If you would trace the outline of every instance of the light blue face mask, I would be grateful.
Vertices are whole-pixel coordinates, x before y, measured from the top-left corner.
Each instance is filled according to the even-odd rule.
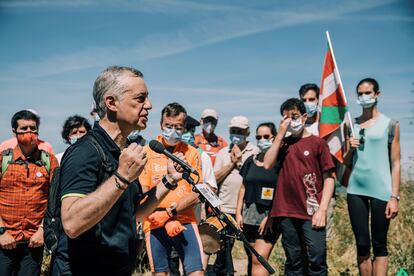
[[[75,144],[77,140],[78,140],[83,136],[71,136],[73,137],[69,137],[69,141],[70,145],[71,145]]]
[[[306,110],[306,114],[307,112],[308,117],[312,117],[316,114],[318,110],[318,106],[316,102],[306,102],[304,103]]]
[[[257,142],[257,145],[262,152],[268,149],[272,146],[272,141],[271,141],[267,139],[262,139]]]
[[[195,140],[194,135],[194,134],[190,132],[187,132],[183,134],[182,133],[181,140],[188,144],[193,145]]]
[[[370,108],[375,105],[376,101],[376,100],[372,94],[370,95],[362,94],[364,95],[358,96],[358,98],[357,103],[363,107],[364,108]]]
[[[232,144],[239,145],[246,141],[246,137],[247,138],[245,135],[235,134],[230,134],[230,140]]]
[[[181,131],[178,131],[172,128],[164,128],[162,131],[162,135],[169,145],[173,146],[177,144],[177,143],[181,141],[182,133]]]

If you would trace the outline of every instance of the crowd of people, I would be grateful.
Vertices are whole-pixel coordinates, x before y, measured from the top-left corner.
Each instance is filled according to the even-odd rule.
[[[336,170],[340,165],[331,154],[327,142],[319,136],[319,87],[315,84],[304,84],[297,94],[280,105],[281,122],[263,122],[254,128],[245,116],[234,116],[228,124],[228,140],[214,133],[220,119],[217,111],[210,108],[204,110],[198,120],[190,116],[180,103],[169,103],[162,108],[159,134],[155,139],[169,152],[193,168],[190,173],[180,164],[151,148],[139,134],[146,126],[152,107],[143,74],[135,68],[112,66],[102,71],[95,81],[93,91],[95,107],[91,114],[94,120],[93,126],[82,116],[72,115],[63,123],[62,138],[70,146],[63,152],[55,155],[52,146],[39,138],[40,117],[34,110],[23,110],[14,114],[11,120],[12,138],[0,144],[0,275],[39,275],[44,253],[51,253],[50,275],[131,275],[136,265],[139,233],[143,232],[151,272],[155,275],[204,275],[211,253],[216,254],[214,269],[215,275],[233,275],[231,252],[235,236],[218,234],[220,247],[213,252],[206,250],[210,245],[203,239],[202,224],[219,233],[222,229],[211,221],[215,218],[209,205],[200,201],[199,196],[187,179],[191,177],[206,185],[220,200],[219,208],[244,235],[252,247],[267,261],[280,235],[286,258],[284,275],[328,275],[326,243],[330,240],[335,202],[335,183],[342,182]],[[381,93],[376,79],[368,78],[357,83],[356,92],[363,112],[344,129],[345,145],[344,164],[351,171],[347,189],[348,210],[357,249],[357,264],[361,275],[386,275],[388,263],[387,236],[390,220],[398,215],[400,164],[399,123],[379,112],[377,104]],[[248,275],[270,275],[257,258],[246,248]],[[255,130],[255,142],[249,140],[251,129]]]

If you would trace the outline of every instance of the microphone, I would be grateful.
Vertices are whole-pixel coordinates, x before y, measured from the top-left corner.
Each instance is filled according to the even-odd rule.
[[[157,153],[163,154],[177,163],[185,170],[190,173],[192,173],[198,176],[199,175],[196,169],[193,168],[182,160],[177,157],[166,150],[164,145],[156,140],[151,140],[149,143],[149,145],[150,149]]]

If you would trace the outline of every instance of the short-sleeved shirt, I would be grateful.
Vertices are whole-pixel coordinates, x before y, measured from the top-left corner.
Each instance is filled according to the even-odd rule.
[[[58,167],[58,163],[53,154],[49,154],[50,162],[50,168],[48,172],[41,158],[41,152],[37,149],[30,157],[25,157],[18,145],[13,150],[12,163],[8,165],[7,169],[2,176],[0,170],[0,215],[9,234],[11,234],[16,241],[29,240],[33,234],[37,231],[42,222],[46,209],[50,184],[54,170]],[[0,152],[0,164],[2,164],[2,155]]]
[[[242,152],[242,158],[241,163],[236,166],[223,181],[219,186],[219,196],[221,203],[220,207],[222,211],[231,214],[236,214],[236,208],[238,193],[243,180],[241,175],[239,171],[243,163],[252,155],[258,154],[260,150],[256,146],[249,142],[248,142],[245,148]],[[219,151],[216,157],[216,161],[214,165],[214,171],[216,172],[225,166],[231,164],[230,152],[229,145]]]
[[[72,239],[66,236],[67,240],[67,249],[64,244],[60,243],[56,252],[62,259],[66,249],[70,266],[72,273],[90,273],[103,275],[129,273],[135,265],[138,236],[136,229],[136,206],[140,199],[141,191],[138,181],[133,181],[109,211],[99,223],[76,238]],[[83,197],[95,191],[111,174],[106,173],[106,179],[102,179],[102,160],[97,150],[90,140],[84,139],[85,135],[75,144],[69,147],[61,163],[61,186],[60,193],[63,199],[67,197]],[[105,154],[108,164],[108,170],[114,171],[117,167],[120,154],[120,149],[104,129],[96,122],[94,128],[86,135],[93,135]],[[62,255],[58,254],[61,249]]]
[[[195,145],[199,147],[209,155],[211,159],[213,165],[214,167],[216,156],[217,154],[220,150],[228,145],[226,141],[221,137],[217,135],[215,141],[211,142],[210,142],[205,138],[203,134],[198,134],[196,135],[195,136],[195,142],[194,140]]]
[[[147,144],[144,148],[147,153],[147,158],[148,160],[143,171],[139,177],[140,182],[142,186],[150,189],[158,184],[166,173],[167,175],[167,165],[168,159],[164,154],[160,154],[152,151]],[[187,163],[192,167],[196,169],[200,176],[200,183],[202,183],[202,175],[200,155],[197,149],[183,142],[179,142],[172,151],[172,153],[177,153],[179,152],[183,153]],[[184,197],[192,193],[192,186],[185,180],[180,180],[176,189],[169,192],[167,196],[161,201],[158,207],[162,209],[170,207],[173,203],[177,203]],[[196,222],[196,220],[194,208],[187,208],[187,209],[179,212],[176,219],[178,220],[183,224]],[[151,222],[146,218],[143,225],[144,233],[156,228],[151,226]],[[163,137],[158,135],[157,140],[162,143],[163,141]],[[193,179],[196,179],[196,176],[192,175]]]
[[[0,144],[0,152],[1,152],[7,149],[11,149],[17,146],[18,143],[16,137],[13,137],[9,139],[4,141]],[[38,149],[43,150],[51,154],[54,154],[53,148],[51,144],[46,141],[44,141],[40,139],[38,139],[37,142]]]
[[[283,140],[278,156],[278,160],[280,168],[278,176],[278,182],[271,212],[271,217],[292,217],[307,220],[313,218],[307,214],[306,200],[307,200],[306,188],[304,182],[312,181],[316,191],[315,195],[318,202],[321,200],[323,188],[323,173],[333,170],[335,167],[326,141],[316,136],[311,135],[303,138],[288,137]]]

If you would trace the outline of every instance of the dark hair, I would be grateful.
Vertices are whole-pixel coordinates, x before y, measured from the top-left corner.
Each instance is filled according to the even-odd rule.
[[[187,115],[186,109],[180,104],[176,102],[168,104],[162,109],[161,114],[161,124],[163,121],[164,115],[167,117],[175,117],[179,115],[181,113],[185,113],[183,114]]]
[[[22,110],[14,114],[11,120],[11,125],[13,129],[17,129],[18,125],[17,121],[22,119],[25,120],[31,120],[36,122],[36,125],[38,129],[40,125],[40,117],[34,113],[28,110]]]
[[[377,81],[375,79],[371,78],[365,78],[361,80],[356,87],[356,92],[358,92],[358,88],[361,84],[366,83],[372,84],[373,85],[373,89],[375,93],[378,93],[379,89],[379,85]]]
[[[281,115],[283,115],[283,112],[286,111],[292,110],[296,108],[299,110],[302,115],[306,113],[306,109],[304,104],[303,101],[297,98],[291,98],[282,103],[280,110]]]
[[[299,90],[299,94],[300,98],[303,98],[306,93],[310,90],[314,90],[316,92],[316,96],[318,100],[319,99],[319,95],[320,91],[319,87],[316,84],[312,83],[307,83],[303,85],[302,85]]]
[[[66,143],[70,144],[69,137],[70,134],[73,129],[78,128],[82,126],[84,126],[88,133],[91,129],[91,126],[87,119],[83,117],[78,115],[74,115],[67,118],[64,123],[63,126],[61,134],[62,137]]]
[[[256,133],[257,133],[259,128],[263,126],[268,127],[270,130],[272,135],[275,136],[277,133],[277,131],[274,123],[270,122],[265,122],[260,124],[259,124],[256,129]]]

